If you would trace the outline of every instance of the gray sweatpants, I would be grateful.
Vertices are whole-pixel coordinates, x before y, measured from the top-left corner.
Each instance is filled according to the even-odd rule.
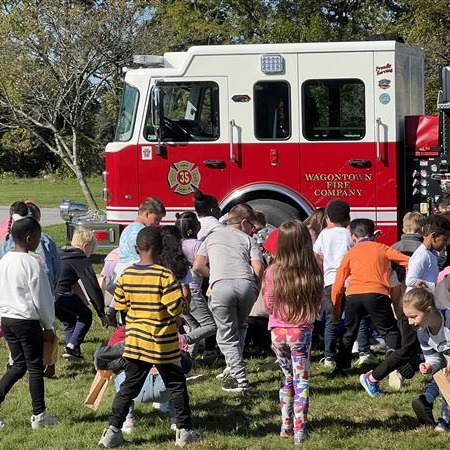
[[[258,295],[258,291],[255,282],[248,280],[235,279],[237,280],[224,280],[215,282],[212,288],[210,307],[217,326],[217,343],[225,358],[226,364],[230,369],[231,375],[237,380],[246,379],[246,369],[243,354],[243,350],[247,326],[246,321],[254,303]]]
[[[183,317],[190,329],[184,336],[189,346],[189,352],[193,358],[195,356],[199,342],[203,339],[216,334],[216,325],[213,316],[209,307],[207,301],[200,291],[196,290],[191,290],[190,313],[187,315],[183,315]]]

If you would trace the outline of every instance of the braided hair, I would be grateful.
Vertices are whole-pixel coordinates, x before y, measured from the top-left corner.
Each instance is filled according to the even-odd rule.
[[[22,218],[28,217],[30,215],[30,211],[27,204],[22,201],[16,201],[10,206],[9,215],[8,230],[5,239],[7,241],[9,240],[12,226],[15,220]]]

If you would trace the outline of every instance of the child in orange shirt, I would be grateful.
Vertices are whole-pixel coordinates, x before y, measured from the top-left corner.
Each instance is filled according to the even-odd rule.
[[[355,246],[346,253],[337,271],[331,294],[333,306],[333,316],[335,321],[339,320],[341,301],[344,291],[347,299],[345,307],[345,330],[339,350],[337,365],[331,376],[344,375],[344,369],[351,367],[352,346],[357,336],[361,319],[367,314],[371,317],[374,324],[387,343],[388,347],[394,349],[398,348],[400,341],[400,336],[392,309],[389,293],[390,262],[393,261],[406,268],[408,264],[409,257],[388,246],[374,241],[375,223],[369,219],[353,219],[350,224],[350,232]],[[345,281],[350,276],[350,282],[345,290]]]

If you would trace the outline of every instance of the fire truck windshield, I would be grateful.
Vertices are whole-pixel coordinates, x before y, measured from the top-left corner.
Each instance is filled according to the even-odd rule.
[[[133,133],[139,97],[139,91],[134,87],[125,83],[119,113],[115,136],[115,141],[123,142],[131,139]]]

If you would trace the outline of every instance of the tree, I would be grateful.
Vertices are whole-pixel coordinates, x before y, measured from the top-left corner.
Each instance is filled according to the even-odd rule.
[[[81,143],[89,138],[88,131],[102,98],[112,81],[120,77],[121,67],[131,60],[135,37],[152,12],[147,2],[135,2],[123,0],[101,0],[88,2],[67,0],[30,0],[26,1],[5,1],[1,2],[0,35],[3,50],[0,56],[0,131],[19,129],[25,130],[61,159],[75,175],[91,209],[98,209],[80,165]]]

